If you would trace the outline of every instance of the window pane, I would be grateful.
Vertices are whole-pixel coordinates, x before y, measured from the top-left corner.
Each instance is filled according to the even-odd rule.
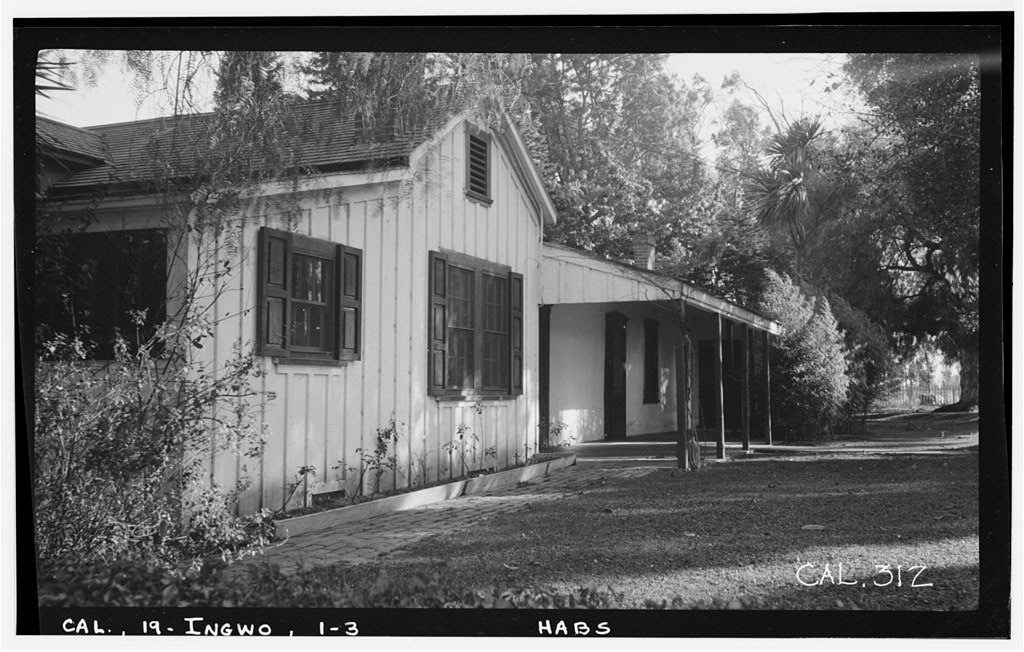
[[[332,267],[329,261],[308,256],[295,254],[292,258],[292,281],[291,296],[305,301],[327,303],[328,283]]]
[[[507,336],[503,334],[486,333],[484,339],[483,384],[489,388],[503,388],[507,386],[507,359],[508,353]]]
[[[503,277],[496,277],[484,274],[484,327],[485,331],[507,332],[507,279]]]
[[[444,380],[444,352],[440,350],[435,350],[431,352],[432,358],[432,362],[433,376],[431,384],[437,387],[442,387],[445,385]]]
[[[448,293],[449,313],[449,326],[463,328],[474,328],[473,301],[473,272],[450,266]]]
[[[451,328],[449,333],[448,380],[448,387],[460,389],[474,388],[474,367],[473,334],[472,330],[457,329]]]
[[[329,348],[325,320],[325,310],[323,306],[313,305],[297,302],[293,302],[291,330],[291,341],[293,345],[298,346],[322,348]]]

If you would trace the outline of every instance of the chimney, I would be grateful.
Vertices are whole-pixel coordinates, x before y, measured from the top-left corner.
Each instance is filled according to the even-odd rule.
[[[639,236],[633,240],[634,265],[642,269],[653,270],[655,265],[656,254],[655,243],[653,239],[648,236]]]

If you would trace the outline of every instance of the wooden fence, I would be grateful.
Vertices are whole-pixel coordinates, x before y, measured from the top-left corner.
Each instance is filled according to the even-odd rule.
[[[956,403],[960,397],[960,389],[958,384],[932,384],[908,382],[904,382],[887,396],[878,401],[877,407],[883,409],[911,409],[935,407]]]

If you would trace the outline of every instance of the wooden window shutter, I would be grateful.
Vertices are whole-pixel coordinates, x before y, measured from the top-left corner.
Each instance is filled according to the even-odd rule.
[[[289,300],[288,284],[290,240],[264,228],[259,230],[258,243],[259,250],[258,261],[258,281],[257,288],[259,309],[257,313],[257,352],[264,355],[287,355]]]
[[[339,245],[339,254],[337,258],[340,262],[339,267],[341,293],[341,315],[338,339],[341,359],[358,359],[360,347],[361,317],[361,251],[350,247]]]
[[[447,257],[437,252],[430,252],[428,281],[429,285],[428,346],[428,393],[434,395],[443,393],[446,385],[447,334],[448,330],[447,305],[447,296],[448,274]]]
[[[509,274],[510,316],[510,327],[509,331],[510,337],[510,394],[515,395],[522,395],[523,389],[523,275],[512,272]]]

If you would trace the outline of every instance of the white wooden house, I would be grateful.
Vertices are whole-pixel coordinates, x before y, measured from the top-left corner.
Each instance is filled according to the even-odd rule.
[[[294,108],[307,142],[294,161],[307,172],[296,183],[266,183],[254,191],[212,248],[230,269],[207,294],[215,317],[202,357],[214,367],[223,366],[237,348],[255,347],[260,359],[262,400],[251,404],[266,432],[262,455],[219,454],[209,461],[211,477],[227,488],[247,478],[249,487],[239,496],[239,512],[282,508],[300,466],[316,466],[315,481],[294,494],[288,506],[301,505],[313,491],[357,491],[360,449],[373,448],[376,430],[397,423],[396,469],[382,480],[382,490],[435,483],[478,468],[515,466],[538,452],[549,422],[563,422],[581,440],[675,430],[677,309],[684,301],[691,309],[687,327],[704,339],[719,337],[722,315],[750,331],[773,332],[777,325],[670,278],[543,243],[543,229],[558,217],[516,128],[507,121],[489,130],[462,115],[418,138],[400,137],[377,147],[361,142],[353,117],[341,115],[335,103],[315,103]],[[154,265],[144,280],[161,287],[143,303],[156,318],[180,307],[183,283],[203,254],[191,248],[184,255],[174,246],[195,211],[168,220],[167,198],[145,186],[155,164],[189,169],[188,151],[174,135],[196,133],[202,115],[79,129],[44,119],[37,121],[40,149],[46,155],[46,202],[38,219],[72,222],[87,213],[86,233],[120,234],[104,263],[108,285],[122,284],[119,249],[138,247]],[[98,290],[94,297],[111,333],[126,305]],[[464,463],[455,446],[461,437],[475,441]],[[641,370],[652,359],[658,368]]]

